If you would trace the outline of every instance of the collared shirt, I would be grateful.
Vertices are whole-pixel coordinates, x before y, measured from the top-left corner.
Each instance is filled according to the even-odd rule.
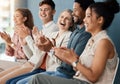
[[[46,35],[44,36],[49,37],[51,33],[58,31],[59,29],[56,24],[52,21],[51,21],[46,24],[41,27],[43,27],[42,30],[43,35]]]

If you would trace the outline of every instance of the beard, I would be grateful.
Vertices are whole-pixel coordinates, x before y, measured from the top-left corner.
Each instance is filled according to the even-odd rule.
[[[83,21],[82,19],[78,17],[73,17],[77,19],[74,19],[74,24],[79,25],[80,25],[84,22]]]
[[[75,22],[73,22],[77,25],[81,25],[83,22],[83,20],[79,19]]]

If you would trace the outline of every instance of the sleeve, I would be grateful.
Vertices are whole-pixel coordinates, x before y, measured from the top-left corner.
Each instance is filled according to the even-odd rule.
[[[57,47],[67,47],[68,42],[70,38],[71,32],[67,33],[66,34],[62,39],[60,45]],[[53,59],[56,63],[61,64],[61,60],[57,58],[54,54],[54,51],[53,50],[49,50],[51,51],[47,54],[49,55],[51,59]],[[56,46],[57,46],[57,45],[56,44]]]
[[[76,46],[74,50],[77,55],[80,56],[82,53],[88,41],[91,36],[89,33],[85,32],[84,32],[79,39],[79,41]]]
[[[28,45],[24,45],[26,46],[22,46],[23,50],[23,51],[29,60],[33,55],[33,52],[31,50]]]
[[[25,38],[25,39],[27,43],[27,44],[33,53],[35,52],[35,47],[36,49],[35,43],[32,37],[30,35]]]

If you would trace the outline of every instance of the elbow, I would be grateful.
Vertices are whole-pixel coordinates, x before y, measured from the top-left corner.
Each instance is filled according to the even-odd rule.
[[[93,83],[96,83],[98,81],[98,77],[90,77],[88,80]]]

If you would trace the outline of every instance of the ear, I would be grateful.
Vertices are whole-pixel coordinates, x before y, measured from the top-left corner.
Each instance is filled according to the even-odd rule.
[[[53,10],[53,16],[56,12],[56,10]]]
[[[98,23],[102,24],[104,22],[104,18],[102,16],[98,18]]]
[[[26,21],[27,19],[27,17],[24,17],[23,21]]]

